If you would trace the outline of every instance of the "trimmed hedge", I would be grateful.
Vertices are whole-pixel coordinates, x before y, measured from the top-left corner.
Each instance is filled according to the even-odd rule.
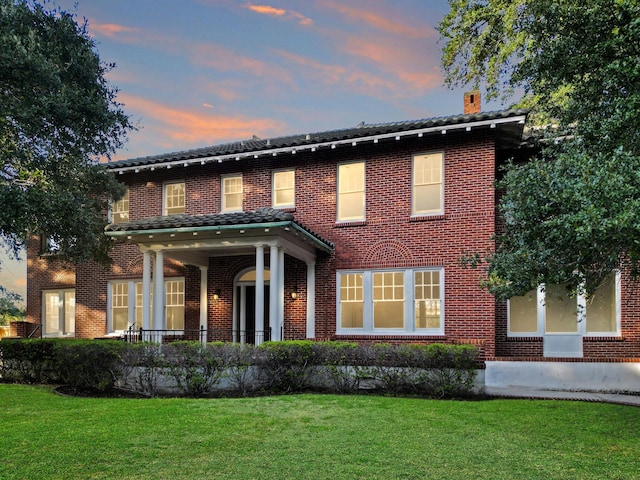
[[[201,397],[229,393],[244,395],[258,391],[266,393],[289,393],[309,390],[348,393],[366,390],[391,394],[415,394],[438,398],[470,396],[476,372],[478,349],[469,345],[390,345],[386,344],[360,345],[355,343],[298,341],[266,342],[259,346],[222,343],[177,342],[166,344],[146,343],[128,344],[121,341],[101,340],[37,339],[21,340],[0,340],[1,372],[3,381],[21,383],[44,383],[63,384],[77,390],[107,391],[120,389],[151,397],[168,392],[183,396]]]

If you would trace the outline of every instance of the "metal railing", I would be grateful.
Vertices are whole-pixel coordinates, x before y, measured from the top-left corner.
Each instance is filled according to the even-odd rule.
[[[226,342],[257,344],[271,340],[271,329],[261,331],[249,330],[221,329],[187,329],[179,330],[157,329],[150,329],[136,328],[132,326],[122,335],[125,341],[131,343],[146,341],[158,343],[167,343],[175,341]]]

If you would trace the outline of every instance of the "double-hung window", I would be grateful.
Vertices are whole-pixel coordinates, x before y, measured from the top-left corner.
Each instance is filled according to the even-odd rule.
[[[120,223],[129,222],[129,189],[127,188],[123,197],[119,200],[113,203],[111,207],[111,222],[115,224]]]
[[[43,336],[72,336],[75,332],[75,289],[64,289],[62,290],[53,290],[43,291]]]
[[[434,153],[422,154],[413,156],[412,175],[412,215],[418,216],[423,215],[440,214],[444,211],[443,207],[444,191],[443,187],[444,169],[444,155],[441,151]]]
[[[164,184],[163,205],[163,215],[185,214],[185,182],[172,182]]]
[[[272,185],[273,185],[272,200],[273,207],[280,208],[295,207],[295,170],[281,170],[273,172]]]
[[[222,185],[222,212],[231,212],[242,211],[243,207],[243,183],[241,174],[236,174],[232,175],[226,175],[221,177]]]
[[[338,165],[337,222],[365,220],[365,162],[358,162],[356,163],[346,163]]]
[[[133,326],[137,329],[143,326],[142,310],[143,308],[142,281],[138,280],[127,280],[109,282],[108,320],[110,332],[124,331]],[[165,279],[165,307],[166,329],[171,330],[183,330],[185,313],[184,286],[184,279],[180,278]],[[150,329],[159,328],[157,325],[153,325],[153,285],[150,285]]]
[[[570,296],[564,285],[544,285],[521,296],[512,297],[508,303],[508,336],[531,336],[561,334],[580,334],[588,336],[606,336],[619,335],[620,329],[619,307],[620,303],[620,273],[613,273],[608,276],[600,287],[588,298],[582,295]]]
[[[371,334],[392,335],[440,335],[444,333],[443,310],[443,270],[439,268],[417,268],[413,269],[342,271],[337,274],[338,297],[337,304],[337,333],[345,335]]]

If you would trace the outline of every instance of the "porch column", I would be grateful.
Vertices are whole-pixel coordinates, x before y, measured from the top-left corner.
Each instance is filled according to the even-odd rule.
[[[285,280],[284,267],[284,250],[281,246],[278,250],[278,267],[279,271],[278,282],[278,316],[280,328],[281,341],[285,339],[284,332],[284,303],[285,297],[284,284]]]
[[[151,321],[150,313],[151,311],[151,252],[146,250],[143,254],[143,271],[142,294],[142,328],[146,330],[150,329]]]
[[[282,340],[281,335],[279,311],[279,304],[278,300],[279,296],[279,279],[280,277],[278,255],[278,246],[270,246],[270,270],[269,315],[270,324],[272,331],[271,340],[276,341]]]
[[[315,337],[315,261],[307,262],[307,283],[306,288],[307,292],[306,299],[306,337],[310,339]]]
[[[261,244],[256,247],[256,281],[255,304],[255,345],[261,344],[264,339],[263,333],[264,329],[264,248]]]
[[[163,330],[166,328],[165,319],[165,308],[164,304],[165,300],[165,295],[163,267],[163,250],[159,250],[155,252],[154,273],[153,317],[153,329],[158,330]]]
[[[203,338],[201,340],[206,343],[207,341],[207,333],[208,327],[207,323],[208,303],[208,267],[200,266],[200,328],[204,330]]]

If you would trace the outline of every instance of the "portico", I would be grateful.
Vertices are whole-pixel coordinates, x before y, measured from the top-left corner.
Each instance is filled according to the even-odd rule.
[[[264,340],[266,304],[271,340],[282,340],[284,323],[285,279],[285,255],[303,261],[306,266],[306,337],[312,339],[315,335],[315,272],[317,251],[329,252],[334,248],[331,243],[319,237],[295,221],[292,214],[272,209],[258,209],[257,211],[214,215],[175,215],[152,218],[107,226],[106,234],[120,240],[137,245],[143,255],[142,302],[142,329],[166,330],[165,295],[152,295],[152,290],[161,293],[164,289],[164,261],[170,259],[200,268],[200,290],[199,294],[200,328],[208,331],[208,308],[215,291],[219,286],[208,284],[210,259],[214,257],[251,256],[255,259],[254,338],[238,338],[233,340],[260,343]],[[269,285],[268,298],[265,298],[265,281]],[[244,317],[239,315],[240,327]],[[264,267],[268,257],[268,270]]]

